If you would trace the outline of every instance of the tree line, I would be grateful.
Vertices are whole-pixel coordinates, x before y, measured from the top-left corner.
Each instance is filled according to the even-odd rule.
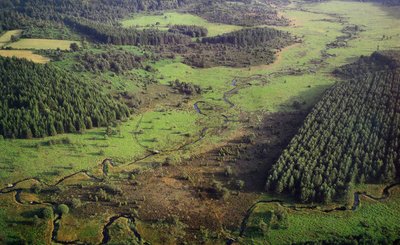
[[[151,47],[153,52],[171,55],[180,54],[183,58],[184,63],[195,67],[206,68],[216,66],[244,67],[252,65],[268,64],[273,62],[275,58],[275,52],[288,45],[297,41],[289,33],[269,28],[251,28],[242,30],[213,37],[206,37],[201,40],[184,45],[175,45],[157,46]]]
[[[240,1],[211,1],[208,0],[204,1],[198,1],[194,6],[189,9],[189,12],[198,15],[211,22],[214,22],[228,24],[244,26],[275,25],[284,26],[289,24],[288,20],[282,17],[278,16],[277,12],[272,5],[274,1],[259,3],[255,1],[242,0]],[[281,0],[278,4],[282,4]]]
[[[292,140],[270,171],[267,180],[266,189],[278,193],[285,193],[294,195],[301,202],[323,202],[328,203],[334,200],[340,200],[350,194],[352,195],[352,185],[359,183],[387,183],[393,181],[400,166],[400,69],[391,65],[400,63],[384,55],[376,53],[370,57],[361,58],[358,62],[343,67],[336,72],[347,79],[347,81],[336,85],[328,91],[308,116],[299,132]]]
[[[242,47],[245,46],[258,46],[263,45],[272,41],[280,39],[287,40],[291,40],[291,35],[287,32],[286,32],[271,28],[251,28],[247,29],[244,29],[237,31],[224,34],[213,37],[207,37],[202,39],[202,43],[217,44],[229,44]]]
[[[123,119],[129,116],[129,111],[127,107],[114,99],[110,95],[106,95],[99,89],[95,86],[93,86],[87,81],[82,81],[67,72],[50,65],[40,65],[23,59],[9,58],[0,58],[0,134],[7,138],[26,138],[52,136],[57,134],[66,133],[82,132],[93,127],[105,126],[117,120]]]
[[[123,28],[120,26],[115,26],[94,22],[79,18],[66,18],[64,21],[68,26],[98,42],[107,44],[122,45],[134,45],[138,46],[145,45],[151,45],[182,44],[190,43],[191,39],[187,36],[177,33],[166,32],[153,29],[146,29],[140,30],[132,28]]]
[[[153,10],[165,10],[178,8],[194,1],[195,0],[171,0],[167,1],[151,0],[97,0],[91,1],[69,0],[20,0],[16,1],[6,0],[0,1],[0,13],[7,14],[8,17],[15,20],[21,16],[24,18],[31,18],[35,20],[46,20],[59,22],[64,17],[78,17],[94,21],[106,23],[114,22],[134,12]],[[0,23],[5,24],[2,18]]]
[[[168,32],[175,33],[179,33],[194,38],[203,37],[207,36],[208,32],[208,31],[206,28],[198,26],[192,25],[174,25],[170,27],[169,26]]]

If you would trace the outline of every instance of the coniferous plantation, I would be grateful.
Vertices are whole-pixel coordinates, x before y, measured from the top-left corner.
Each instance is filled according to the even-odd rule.
[[[0,58],[1,95],[0,126],[0,134],[7,138],[26,138],[52,136],[57,134],[82,132],[93,127],[106,126],[117,120],[123,119],[129,116],[129,111],[126,106],[113,100],[111,96],[103,94],[98,88],[92,86],[85,81],[81,81],[74,76],[51,65],[40,65],[30,62],[13,58]]]
[[[178,33],[189,36],[193,38],[199,37],[203,37],[207,36],[208,32],[208,31],[206,28],[193,25],[174,25],[170,27],[169,26],[168,32],[177,33]]]
[[[144,64],[146,61],[153,60],[151,61],[157,60],[157,57],[151,57],[147,54],[143,55],[135,55],[129,52],[125,51],[111,49],[106,52],[99,53],[89,52],[85,52],[76,55],[76,59],[78,62],[75,66],[75,70],[80,71],[89,71],[94,73],[99,72],[104,72],[111,71],[117,73],[122,73],[133,69],[137,69],[144,68]]]
[[[399,244],[400,238],[400,7],[397,0],[347,1],[333,0],[40,0],[0,0],[0,244],[86,244],[90,245],[141,244],[153,245],[204,244],[250,245],[273,244]]]
[[[345,77],[346,81],[338,84],[329,89],[307,118],[302,127],[269,173],[266,189],[279,193],[285,193],[295,195],[300,202],[322,202],[329,203],[333,200],[339,200],[348,195],[352,195],[354,184],[371,183],[389,183],[398,177],[396,170],[400,168],[400,92],[399,53],[391,51],[386,53],[375,53],[370,57],[363,57],[354,64],[347,65],[336,70],[336,75]]]

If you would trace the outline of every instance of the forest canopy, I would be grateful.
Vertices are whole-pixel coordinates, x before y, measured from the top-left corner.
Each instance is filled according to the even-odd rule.
[[[344,77],[347,81],[338,84],[328,91],[308,116],[299,132],[292,140],[290,144],[270,171],[265,189],[279,193],[294,194],[301,202],[323,202],[328,203],[333,200],[339,200],[351,192],[351,187],[356,183],[387,183],[393,181],[396,176],[400,167],[400,70],[399,53],[383,52],[360,58],[358,62],[342,67],[336,71],[337,75]]]
[[[7,138],[26,138],[52,136],[61,133],[67,133],[82,132],[93,127],[105,126],[117,120],[120,120],[129,116],[129,111],[126,106],[116,101],[109,95],[103,94],[99,88],[92,86],[86,81],[82,81],[73,75],[51,65],[40,65],[26,60],[13,58],[0,58],[0,134]]]

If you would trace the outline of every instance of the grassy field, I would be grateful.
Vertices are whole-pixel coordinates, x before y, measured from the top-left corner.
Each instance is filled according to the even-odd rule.
[[[8,57],[12,57],[23,58],[30,60],[36,63],[39,63],[43,64],[49,62],[50,60],[49,58],[42,56],[38,54],[34,54],[32,51],[28,50],[0,50],[0,56]]]
[[[372,199],[361,197],[362,205],[355,211],[335,211],[330,213],[326,213],[316,210],[310,210],[296,211],[288,208],[284,208],[288,214],[288,229],[269,229],[268,233],[264,235],[256,229],[261,219],[268,223],[268,216],[265,214],[271,210],[276,210],[281,205],[274,203],[259,204],[250,217],[247,231],[245,234],[245,243],[250,241],[254,244],[264,244],[267,242],[271,244],[289,244],[293,242],[304,242],[331,239],[337,239],[337,237],[345,237],[362,235],[366,235],[375,239],[379,239],[398,234],[400,227],[398,222],[400,215],[398,211],[400,207],[400,198],[399,188],[393,191],[393,196],[387,201],[380,202],[371,200]]]
[[[360,32],[360,38],[351,41],[348,48],[334,49],[329,52],[337,56],[329,62],[336,65],[348,63],[349,59],[353,59],[361,55],[367,55],[378,49],[382,50],[389,49],[400,49],[400,7],[387,7],[372,3],[367,3],[330,1],[330,2],[310,6],[310,10],[328,13],[334,12],[347,17],[349,22],[360,26],[366,31]],[[389,38],[383,38],[383,36],[387,37]]]
[[[193,136],[199,133],[199,126],[196,126],[196,122],[198,115],[193,112],[175,112],[168,111],[164,112],[150,112],[145,114],[141,120],[141,122],[138,126],[137,131],[137,139],[146,147],[152,149],[162,151],[176,149],[180,144],[184,144],[193,141]]]
[[[304,36],[302,44],[290,47],[282,53],[278,63],[269,68],[258,67],[242,72],[250,74],[270,74],[280,70],[284,70],[288,67],[305,71],[305,75],[298,76],[292,75],[274,76],[269,79],[270,83],[266,86],[253,86],[239,91],[238,95],[231,98],[234,103],[241,105],[243,109],[253,111],[263,109],[270,111],[292,110],[291,106],[294,101],[305,102],[305,106],[312,106],[326,88],[334,84],[335,80],[330,74],[335,68],[348,63],[363,55],[367,55],[378,49],[377,45],[381,49],[399,49],[400,37],[399,33],[400,19],[387,13],[394,10],[386,7],[376,5],[372,3],[363,3],[339,1],[330,1],[324,3],[311,5],[310,10],[323,13],[337,13],[348,18],[349,24],[359,25],[366,31],[360,32],[359,37],[348,42],[348,47],[330,49],[326,50],[331,56],[318,68],[313,61],[322,59],[321,51],[326,49],[326,45],[335,40],[337,36],[344,35],[339,32],[345,26],[337,22],[324,21],[332,17],[321,14],[289,10],[285,12],[286,16],[296,20],[297,26],[286,27],[282,28],[298,36]],[[383,35],[389,36],[389,39],[382,40]],[[394,9],[400,10],[398,7]]]
[[[21,39],[16,42],[6,45],[6,47],[9,47],[15,49],[55,49],[59,48],[62,50],[69,50],[72,43],[76,43],[80,46],[79,42],[75,41],[60,40],[44,39]]]
[[[107,214],[102,214],[96,215],[93,219],[87,220],[89,219],[82,219],[71,214],[69,214],[61,219],[60,223],[60,227],[57,238],[61,241],[73,241],[78,239],[88,244],[97,244],[101,243],[102,235],[102,229],[103,224],[107,222]]]
[[[205,27],[208,31],[208,36],[213,36],[238,30],[243,28],[239,26],[222,24],[214,23],[209,22],[202,18],[191,14],[187,14],[174,12],[168,12],[163,14],[157,15],[135,15],[131,17],[133,18],[126,19],[121,22],[124,27],[131,27],[133,26],[139,28],[153,28],[155,27],[161,30],[168,30],[168,25],[195,25]]]
[[[2,151],[0,158],[0,168],[7,171],[0,171],[0,184],[3,186],[15,180],[36,176],[46,181],[55,181],[61,177],[83,169],[90,169],[96,167],[104,158],[111,158],[120,163],[124,163],[133,161],[149,153],[140,145],[142,144],[151,149],[162,150],[181,146],[191,140],[198,138],[198,134],[201,130],[200,126],[195,123],[198,115],[193,112],[170,111],[164,112],[148,112],[143,114],[143,118],[139,125],[139,130],[143,131],[138,137],[139,143],[132,134],[138,130],[137,126],[139,121],[142,116],[138,115],[134,117],[129,121],[114,129],[117,133],[113,136],[105,138],[105,128],[99,128],[90,130],[83,134],[78,134],[60,135],[43,139],[23,140],[0,140],[0,147]],[[70,143],[64,144],[59,142],[66,137]]]
[[[42,221],[34,227],[33,223],[33,215],[35,214],[40,215],[41,209],[46,205],[38,205],[33,208],[29,206],[16,204],[13,198],[14,193],[7,194],[0,195],[0,233],[1,243],[8,244],[23,244],[24,242],[32,244],[38,244],[40,245],[49,244],[51,241],[50,221]]]
[[[23,30],[9,30],[11,31],[7,31],[2,35],[0,37],[0,48],[10,42],[11,42],[11,36],[15,36],[17,37],[21,35],[22,31]]]

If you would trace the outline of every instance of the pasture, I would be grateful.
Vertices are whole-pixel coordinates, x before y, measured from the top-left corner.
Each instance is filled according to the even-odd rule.
[[[10,42],[11,42],[11,37],[13,36],[17,37],[21,35],[22,31],[23,30],[9,30],[11,31],[6,31],[4,34],[0,36],[0,48]]]
[[[69,50],[72,43],[76,43],[80,46],[79,42],[75,41],[60,40],[46,39],[27,39],[23,38],[15,42],[7,45],[5,46],[14,49],[54,49]]]
[[[36,54],[29,50],[0,50],[0,56],[9,57],[24,58],[28,60],[30,60],[36,63],[40,63],[43,64],[49,62],[50,60],[49,58]]]

